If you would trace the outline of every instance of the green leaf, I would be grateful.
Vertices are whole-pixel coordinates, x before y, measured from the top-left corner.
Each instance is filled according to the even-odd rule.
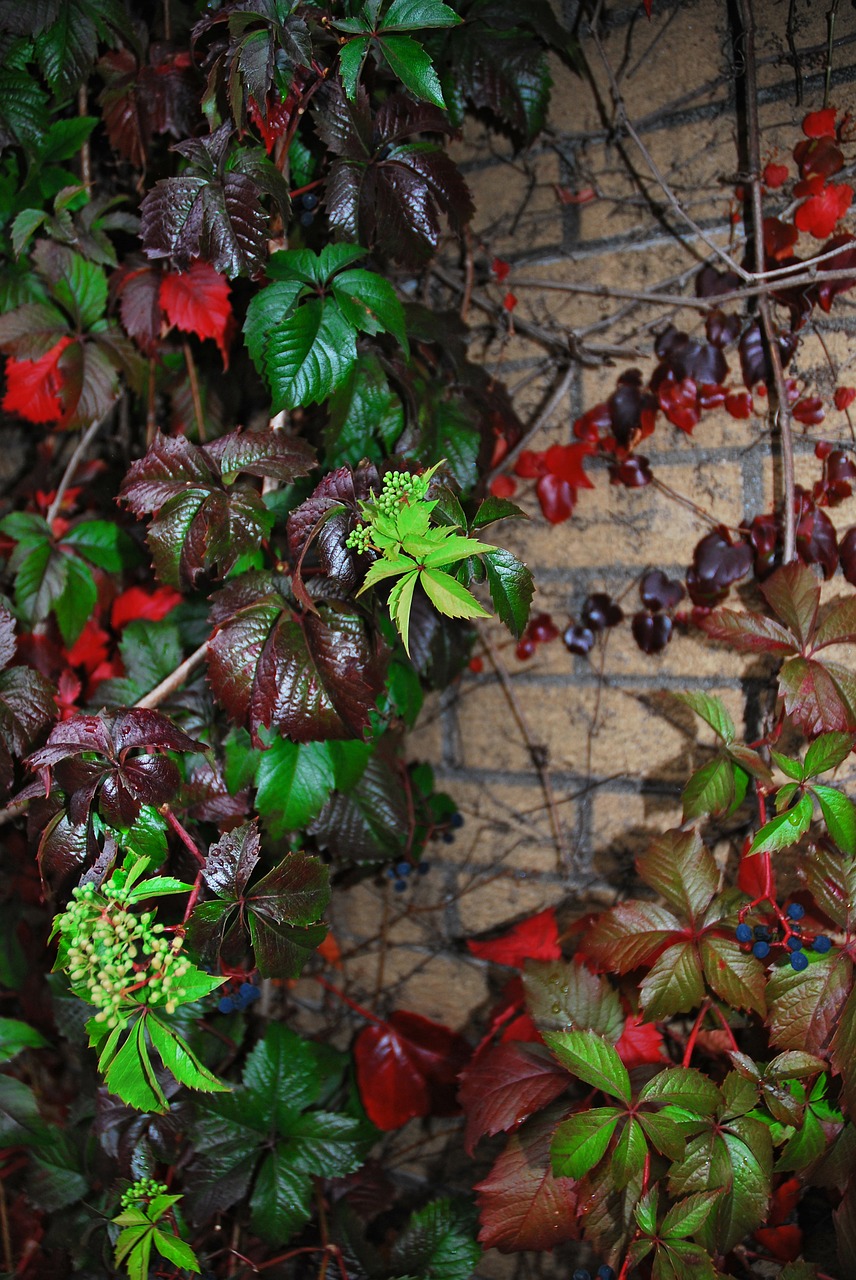
[[[339,67],[342,84],[348,99],[354,101],[360,74],[371,42],[370,38],[361,36],[350,39],[339,48]],[[342,26],[340,21],[336,26]]]
[[[638,1102],[654,1102],[702,1116],[711,1116],[716,1110],[721,1101],[720,1091],[708,1077],[695,1068],[681,1067],[670,1067],[660,1072],[644,1084],[639,1092]]]
[[[474,618],[491,616],[467,589],[449,574],[433,569],[424,569],[420,575],[420,582],[427,596],[438,610],[445,616],[453,618]]]
[[[256,806],[271,834],[277,838],[292,830],[302,830],[320,813],[334,786],[334,773],[329,744],[325,742],[297,743],[278,737],[268,750],[261,752],[255,779],[257,788]]]
[[[446,567],[479,554],[496,550],[493,546],[481,542],[475,539],[455,534],[448,528],[428,530],[430,535],[445,534],[441,542],[438,538],[436,547],[423,555],[422,562],[425,568],[431,569]],[[404,550],[415,555],[415,551],[411,551],[409,540],[404,540]]]
[[[148,1034],[164,1065],[178,1082],[190,1088],[207,1092],[229,1092],[230,1086],[221,1081],[201,1063],[182,1036],[172,1029],[155,1014],[149,1014],[146,1023]]]
[[[104,1071],[106,1065],[105,1082],[109,1091],[119,1097],[128,1105],[138,1110],[165,1113],[168,1109],[168,1103],[156,1079],[145,1041],[144,1027],[145,1017],[141,1016],[137,1020],[120,1049],[109,1059],[109,1067],[102,1058],[99,1062],[99,1069]]]
[[[787,776],[799,783],[804,780],[805,774],[804,768],[800,760],[785,756],[775,751],[771,751],[771,756],[778,768]]]
[[[689,921],[700,918],[713,898],[719,881],[719,871],[712,855],[703,843],[698,830],[683,831],[674,828],[654,839],[647,850],[636,859],[641,878]]]
[[[758,831],[748,851],[747,856],[762,852],[773,852],[789,847],[798,842],[810,827],[813,811],[810,795],[803,795],[794,807],[772,819]]]
[[[643,1194],[634,1209],[634,1216],[641,1230],[650,1236],[655,1236],[657,1231],[658,1202],[659,1194],[657,1184]]]
[[[558,961],[543,963],[528,961],[525,967],[523,981],[528,1011],[541,1032],[569,1028],[594,1031],[613,1044],[619,1040],[625,1028],[625,1016],[618,993],[604,976],[592,973],[583,963]]]
[[[343,382],[356,360],[356,332],[344,317],[334,299],[313,298],[305,302],[278,323],[268,335],[262,369],[271,391],[274,413],[323,401]],[[252,301],[248,310],[249,324],[253,306]]]
[[[407,573],[396,582],[390,592],[388,603],[389,612],[403,642],[406,653],[410,657],[409,636],[409,628],[412,603],[416,584],[420,573],[415,569]]]
[[[380,30],[417,30],[427,28],[444,28],[459,25],[463,20],[453,9],[438,0],[394,0],[380,22]]]
[[[252,1229],[264,1240],[272,1244],[280,1244],[290,1238],[310,1217],[313,1203],[313,1186],[311,1178],[303,1171],[294,1167],[287,1148],[279,1145],[265,1157],[257,1174],[250,1203]]]
[[[528,621],[534,590],[534,583],[529,568],[504,548],[496,548],[484,555],[483,560],[492,601],[498,617],[508,628],[514,637],[519,639]]]
[[[118,574],[135,559],[135,550],[129,536],[112,521],[93,521],[82,522],[63,535],[61,544],[70,546],[87,560],[110,573]]]
[[[671,1161],[682,1159],[685,1152],[685,1137],[677,1121],[664,1114],[643,1111],[638,1113],[638,1120],[652,1145]]]
[[[737,788],[735,784],[735,774],[738,768],[728,757],[719,756],[693,773],[683,791],[682,798],[684,822],[703,816],[717,816],[731,812],[737,799]],[[745,796],[747,774],[740,769],[743,779],[743,792]]]
[[[611,1156],[610,1165],[616,1189],[622,1190],[643,1170],[648,1149],[644,1131],[639,1121],[635,1117],[628,1119],[622,1130]]]
[[[363,269],[352,269],[341,272],[334,277],[331,286],[332,293],[339,305],[342,315],[355,329],[372,335],[382,332],[389,332],[396,338],[407,356],[409,351],[403,308],[390,281],[377,273]]]
[[[158,1228],[153,1231],[153,1242],[155,1247],[162,1256],[175,1265],[191,1272],[200,1273],[201,1269],[197,1258],[194,1252],[188,1244],[172,1233],[166,1233]]]
[[[736,735],[735,727],[731,717],[720,698],[698,691],[688,691],[675,695],[679,700],[688,706],[708,724],[726,745],[731,745]]]
[[[848,796],[835,788],[816,784],[810,788],[819,803],[829,836],[842,851],[851,857],[856,855],[856,809]]]
[[[719,1189],[694,1193],[671,1207],[666,1214],[660,1227],[660,1234],[664,1237],[686,1238],[694,1235],[707,1219],[722,1193]]]
[[[409,35],[382,35],[377,42],[382,53],[394,74],[416,98],[427,101],[441,109],[446,106],[440,82],[430,57],[419,43]]]
[[[470,1280],[481,1256],[481,1249],[473,1238],[475,1225],[470,1207],[459,1200],[439,1199],[414,1212],[393,1246],[390,1259],[395,1275],[416,1275],[422,1280]]]
[[[558,1126],[553,1137],[550,1148],[551,1164],[554,1175],[581,1178],[599,1163],[606,1151],[622,1113],[614,1107],[590,1108],[572,1115]]]
[[[766,971],[762,963],[750,952],[744,951],[733,937],[722,937],[712,930],[706,932],[700,940],[699,949],[704,975],[708,985],[713,992],[735,1008],[752,1010],[763,1016],[766,1012]]]
[[[24,1049],[46,1047],[49,1043],[37,1030],[25,1022],[12,1018],[0,1017],[0,1062],[4,1063],[9,1061]]]
[[[404,411],[401,399],[391,388],[376,356],[364,355],[353,367],[344,381],[331,397],[329,403],[329,417],[324,436],[327,465],[332,468],[347,464],[355,467],[365,456],[376,462],[392,451],[404,428]]]
[[[63,590],[53,603],[52,608],[64,641],[67,646],[72,645],[95,612],[97,601],[97,588],[93,577],[88,567],[72,557],[64,557],[65,569],[65,584]]]
[[[850,755],[853,749],[853,735],[846,733],[830,733],[822,735],[813,741],[807,750],[803,766],[805,777],[812,777],[838,766]]]
[[[593,1032],[572,1030],[548,1033],[544,1036],[545,1042],[552,1053],[570,1072],[593,1087],[611,1096],[619,1098],[629,1105],[631,1098],[630,1083],[628,1073],[616,1050],[601,1037]]]
[[[14,220],[11,231],[13,251],[16,257],[19,257],[34,233],[45,222],[47,215],[44,211],[36,209],[25,209],[20,212]]]
[[[700,960],[696,946],[691,941],[683,941],[668,947],[654,963],[640,985],[640,1001],[648,1021],[688,1011],[697,1007],[704,997],[704,985]]]
[[[130,622],[123,630],[119,648],[126,674],[122,677],[102,682],[99,686],[99,698],[121,705],[131,705],[153,689],[175,670],[185,656],[177,623],[167,618],[158,621],[138,620]]]

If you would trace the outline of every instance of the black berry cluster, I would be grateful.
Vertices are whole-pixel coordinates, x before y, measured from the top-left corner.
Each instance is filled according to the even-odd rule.
[[[616,1280],[616,1272],[609,1264],[604,1264],[599,1267],[594,1276],[594,1280]],[[572,1275],[572,1280],[593,1280],[591,1273],[587,1268],[577,1268]]]
[[[804,971],[810,963],[805,950],[807,947],[819,954],[828,953],[832,944],[828,935],[818,934],[812,939],[803,936],[801,922],[805,914],[805,907],[795,902],[789,904],[785,913],[789,926],[780,939],[779,930],[764,924],[751,925],[741,921],[735,929],[736,940],[742,944],[751,944],[752,954],[760,960],[766,959],[774,946],[783,946],[788,954],[790,966],[797,972]]]
[[[245,981],[235,991],[222,997],[218,1003],[218,1010],[225,1015],[233,1012],[242,1011],[252,1005],[261,995],[260,989],[251,982]]]
[[[397,892],[403,892],[407,889],[409,880],[412,874],[425,875],[430,871],[431,865],[428,861],[422,860],[415,864],[408,861],[402,860],[387,869],[387,875],[393,882],[393,889]]]

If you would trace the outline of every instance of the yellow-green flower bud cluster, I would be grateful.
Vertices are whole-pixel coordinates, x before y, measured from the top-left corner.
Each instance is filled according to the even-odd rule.
[[[429,482],[423,477],[407,472],[392,471],[384,476],[382,490],[375,504],[379,512],[393,518],[402,502],[412,500],[419,501],[426,497]]]
[[[372,544],[372,530],[370,524],[356,526],[348,536],[346,540],[346,546],[351,549],[356,551],[360,554],[365,554]]]
[[[60,933],[69,939],[65,964],[72,986],[87,991],[85,998],[98,1009],[94,1019],[112,1028],[124,1024],[135,1003],[159,1003],[171,1014],[184,993],[180,981],[191,965],[180,953],[183,941],[180,933],[167,938],[163,925],[155,923],[153,912],[144,912],[137,916],[130,910],[122,887],[109,883],[99,890],[91,883],[76,888],[69,906],[58,922]]]
[[[136,1206],[140,1201],[152,1199],[159,1195],[169,1194],[167,1185],[150,1178],[143,1178],[132,1183],[122,1196],[120,1201],[122,1209],[128,1209]]]

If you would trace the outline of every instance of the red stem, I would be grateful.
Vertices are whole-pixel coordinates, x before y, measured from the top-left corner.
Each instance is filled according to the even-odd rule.
[[[363,1007],[353,1000],[338,988],[329,982],[320,975],[314,975],[316,981],[328,991],[336,996],[355,1012],[368,1021],[373,1022],[379,1025],[384,1025],[383,1020]]]
[[[702,1026],[704,1019],[711,1005],[711,999],[705,998],[700,1009],[690,1034],[688,1038],[682,1061],[682,1067],[689,1067],[697,1038]]]
[[[735,1037],[731,1028],[721,1011],[716,1004],[711,1004],[711,1008],[721,1023],[728,1036],[733,1050],[738,1051],[739,1047]]]
[[[173,829],[196,860],[201,868],[205,867],[206,861],[195,842],[172,811],[168,805],[164,805],[158,810]]]

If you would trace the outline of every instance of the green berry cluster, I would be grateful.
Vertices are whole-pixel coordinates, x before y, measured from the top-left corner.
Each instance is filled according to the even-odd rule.
[[[94,1020],[112,1028],[124,1024],[135,1003],[162,1003],[167,1013],[172,1013],[184,993],[180,982],[191,966],[181,954],[183,939],[179,933],[167,938],[163,925],[155,923],[153,912],[144,912],[137,916],[129,909],[124,890],[120,886],[109,883],[99,890],[90,882],[75,889],[67,910],[57,921],[58,930],[68,942],[64,963],[73,988],[86,990],[85,998],[98,1009]]]
[[[404,501],[420,501],[426,498],[429,482],[429,478],[406,472],[394,471],[384,475],[382,491],[375,504],[379,512],[393,518]]]
[[[356,526],[348,536],[346,540],[346,546],[350,549],[357,551],[360,554],[365,554],[372,544],[372,530],[370,524]]]
[[[125,1210],[136,1206],[140,1201],[153,1199],[158,1196],[168,1194],[168,1186],[151,1178],[141,1178],[131,1184],[121,1197],[121,1208]]]

